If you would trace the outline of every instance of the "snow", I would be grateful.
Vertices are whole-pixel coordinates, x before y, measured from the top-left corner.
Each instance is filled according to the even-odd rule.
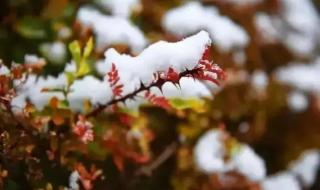
[[[257,13],[254,18],[254,22],[257,29],[261,37],[260,40],[267,43],[273,43],[281,39],[280,37],[279,28],[277,27],[277,23],[280,22],[281,22],[280,19],[274,16],[271,16],[265,13]]]
[[[233,166],[235,170],[244,175],[248,177],[250,180],[255,181],[259,181],[265,178],[266,174],[266,170],[264,160],[257,155],[248,145],[243,145],[240,149],[240,150],[231,161]]]
[[[140,87],[142,81],[143,85],[147,85],[154,81],[154,73],[161,72],[167,72],[170,67],[174,69],[177,72],[181,72],[187,69],[192,70],[198,63],[206,47],[212,43],[207,32],[202,31],[197,34],[175,43],[171,43],[163,41],[160,41],[152,45],[151,45],[142,52],[138,56],[134,57],[124,54],[120,54],[114,49],[108,49],[105,53],[105,69],[109,71],[113,63],[114,63],[119,72],[120,79],[120,83],[125,85],[123,89],[123,94],[127,94]]]
[[[59,100],[63,100],[64,98],[63,93],[59,92],[42,92],[44,88],[45,89],[55,89],[62,88],[65,86],[66,82],[64,75],[60,75],[57,77],[49,76],[46,78],[42,77],[38,77],[38,78],[34,75],[29,75],[26,82],[21,86],[19,86],[17,94],[17,96],[13,99],[11,104],[15,110],[19,112],[25,105],[28,98],[32,104],[34,104],[37,110],[43,110],[43,108],[47,105],[51,98],[55,97],[59,99]]]
[[[281,189],[288,190],[301,190],[301,188],[298,181],[294,175],[290,173],[286,172],[281,172],[283,173],[280,173],[270,176],[267,178],[262,182],[262,190],[277,190]]]
[[[40,58],[36,55],[30,54],[26,54],[24,57],[24,63],[27,64],[36,64],[40,62],[45,62],[45,60],[41,58]]]
[[[245,176],[249,179],[253,181],[259,181],[264,179],[266,174],[266,170],[264,161],[246,144],[240,144],[239,150],[232,156],[230,160],[224,160],[228,151],[225,146],[224,141],[228,138],[228,134],[221,130],[217,129],[213,129],[204,134],[197,143],[194,150],[195,160],[197,167],[202,171],[209,174],[214,173],[222,173],[230,171],[236,171]]]
[[[122,44],[128,45],[134,53],[138,53],[144,49],[148,42],[143,33],[139,28],[133,25],[130,21],[125,18],[105,15],[94,9],[89,7],[82,7],[78,12],[77,17],[78,21],[87,27],[92,28],[93,31],[96,37],[96,48],[101,51],[111,45]]]
[[[269,82],[268,76],[264,71],[260,70],[255,70],[257,71],[254,71],[251,77],[251,83],[254,88],[258,90],[262,90],[266,89],[267,86]]]
[[[10,74],[10,71],[4,64],[0,63],[0,75],[6,75]]]
[[[287,26],[291,30],[284,36],[286,37],[284,43],[294,52],[301,55],[308,55],[313,52],[319,42],[320,36],[319,38],[320,32],[320,21],[316,10],[311,0],[303,0],[305,1],[297,0],[281,0],[282,8],[282,13],[283,13],[282,17],[284,21],[288,26]]]
[[[198,2],[190,2],[182,6],[171,10],[166,13],[162,21],[162,25],[165,30],[177,36],[186,36],[197,32],[203,29],[207,30],[216,45],[222,52],[226,52],[230,51],[234,49],[241,49],[246,47],[249,41],[249,38],[246,32],[239,25],[235,24],[232,20],[227,17],[220,15],[217,9],[213,6],[207,7],[203,6]]]
[[[295,87],[300,90],[310,92],[320,92],[320,78],[319,74],[320,70],[320,57],[313,62],[308,64],[298,63],[292,63],[288,66],[279,68],[275,73],[276,74],[276,78],[281,82],[292,86]]]
[[[162,92],[165,97],[170,98],[180,98],[182,99],[206,97],[210,97],[213,95],[210,91],[207,86],[198,80],[194,80],[193,78],[186,78],[186,77],[180,79],[180,88],[179,86],[175,86],[173,83],[169,82],[165,83],[162,88]]]
[[[295,112],[301,112],[305,111],[308,107],[309,102],[307,96],[301,92],[297,91],[294,91],[290,93],[287,98],[287,102],[289,106],[289,108]]]
[[[318,150],[309,150],[305,152],[304,152],[299,159],[291,163],[290,167],[290,171],[300,178],[301,180],[301,181],[304,187],[309,187],[313,185],[315,181],[318,169],[319,169],[320,163],[320,154]]]
[[[105,9],[111,11],[112,15],[126,18],[130,17],[132,10],[136,9],[141,6],[140,0],[97,0],[98,5],[102,6]]]
[[[277,190],[282,189],[299,190],[303,189],[301,185],[305,188],[308,188],[314,184],[316,177],[320,164],[320,155],[318,150],[307,150],[301,155],[299,159],[290,163],[289,169],[275,174],[267,177],[262,183],[263,190]]]
[[[62,92],[52,91],[43,92],[43,89],[58,89],[62,90],[66,88],[67,84],[66,76],[62,73],[57,77],[50,76],[46,77],[38,77],[34,75],[30,75],[27,79],[26,83],[19,85],[17,95],[12,102],[13,107],[22,109],[26,104],[26,100],[30,100],[40,112],[48,104],[51,98],[56,97],[60,100],[68,100],[70,107],[73,111],[80,112],[84,112],[84,105],[85,101],[89,101],[94,106],[103,105],[110,101],[114,98],[106,73],[110,71],[113,63],[115,65],[121,80],[117,82],[124,85],[122,95],[124,96],[137,90],[141,84],[148,85],[157,79],[155,74],[166,73],[169,68],[173,68],[177,73],[182,72],[188,69],[194,69],[198,64],[207,46],[211,46],[211,41],[207,32],[202,31],[197,34],[175,43],[161,41],[154,44],[145,49],[141,54],[135,57],[124,54],[120,54],[114,49],[110,49],[105,52],[105,60],[99,63],[98,70],[104,76],[104,80],[100,80],[92,76],[85,76],[84,78],[75,80],[70,87],[70,91],[66,98]],[[205,84],[191,78],[182,78],[180,81],[180,87],[177,87],[172,84],[166,83],[163,87],[163,93],[158,89],[151,92],[169,97],[189,97],[210,96],[211,94]],[[75,63],[71,62],[65,66],[65,72],[75,72]],[[134,101],[125,102],[126,104],[139,105],[144,102],[138,99]],[[34,61],[36,58],[32,56],[28,56],[29,61]]]
[[[319,46],[320,38],[320,20],[317,12],[311,0],[281,0],[280,3],[281,10],[278,12],[281,14],[270,16],[264,13],[258,13],[255,17],[255,23],[263,38],[267,42],[271,42],[278,41],[282,42],[285,46],[295,54],[301,57],[312,57],[315,53],[316,48]]]
[[[66,46],[63,42],[57,41],[53,42],[50,42],[41,44],[40,49],[43,55],[44,56],[50,61],[56,63],[63,63],[65,60],[67,56],[67,50]]]
[[[197,143],[194,150],[195,160],[196,164],[200,170],[201,170],[206,173],[225,172],[226,170],[225,164],[223,158],[224,153],[225,155],[225,150],[223,142],[225,135],[223,131],[217,130],[211,130],[204,134]]]
[[[72,29],[66,26],[65,26],[61,28],[60,28],[57,33],[58,38],[63,39],[67,39],[71,37],[72,35]]]
[[[69,181],[69,188],[64,188],[67,190],[67,189],[70,190],[78,190],[80,189],[80,185],[78,183],[80,179],[80,173],[79,175],[78,171],[74,170],[76,171],[74,171],[70,174]]]
[[[67,99],[70,105],[71,109],[76,111],[83,112],[84,110],[84,105],[85,101],[90,101],[93,106],[101,105],[105,104],[109,101],[110,101],[112,97],[111,90],[109,86],[107,81],[101,81],[97,79],[92,76],[87,76],[82,79],[77,80],[71,85],[70,90],[71,88],[71,93],[68,94]]]

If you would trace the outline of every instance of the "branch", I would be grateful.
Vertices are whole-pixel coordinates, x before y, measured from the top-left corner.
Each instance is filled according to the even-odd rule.
[[[172,156],[175,152],[178,146],[176,142],[173,142],[167,147],[166,148],[158,157],[155,161],[150,164],[151,165],[144,166],[137,171],[136,174],[137,176],[142,175],[151,176],[153,171],[155,170],[162,164]]]
[[[158,77],[159,78],[150,84],[151,85],[145,86],[142,83],[140,86],[137,90],[122,97],[111,100],[111,101],[104,105],[101,105],[96,108],[87,114],[86,113],[86,118],[93,117],[98,115],[104,110],[108,107],[115,104],[122,102],[124,102],[129,99],[132,99],[139,93],[146,90],[150,90],[153,87],[157,87],[161,89],[161,88],[165,82],[168,82],[165,79]],[[192,70],[187,70],[179,74],[179,78],[186,77],[192,77],[197,75],[201,70],[201,68],[196,68]]]

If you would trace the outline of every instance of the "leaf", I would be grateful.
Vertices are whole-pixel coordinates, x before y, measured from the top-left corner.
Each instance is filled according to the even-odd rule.
[[[57,97],[53,97],[52,99],[51,97],[49,104],[51,108],[58,108],[59,100]]]
[[[77,69],[76,77],[81,77],[89,73],[90,71],[90,67],[87,62],[87,61],[83,59],[84,60],[81,60],[79,67],[78,71]]]
[[[73,60],[76,62],[76,65],[77,71],[80,66],[81,58],[81,47],[79,42],[78,41],[74,41],[69,44],[69,49],[72,55]]]
[[[59,126],[63,124],[64,122],[64,117],[60,114],[56,113],[58,114],[54,114],[52,117],[52,121],[53,121],[55,125]]]
[[[72,85],[75,79],[75,77],[74,73],[70,72],[66,72],[64,73],[67,79],[67,82],[68,86],[71,86],[71,83]]]
[[[117,155],[113,155],[113,161],[119,171],[122,172],[124,169],[124,161],[123,157]]]
[[[77,41],[73,41],[73,42],[69,44],[69,49],[72,55],[73,59],[76,63],[76,78],[81,77],[89,73],[90,71],[90,67],[88,62],[88,58],[90,55],[93,49],[93,41],[92,36],[88,41],[84,49],[83,56],[82,53],[80,43]],[[71,75],[70,77],[70,81],[72,81]]]
[[[169,103],[168,99],[164,98],[166,97],[161,96],[157,96],[154,94],[153,94],[149,91],[147,91],[144,96],[149,102],[156,106],[158,106],[165,109],[168,109],[172,106]]]
[[[187,109],[191,109],[190,108],[201,112],[201,109],[203,112],[204,108],[204,101],[200,99],[189,99],[173,98],[175,99],[170,99],[169,101],[172,107],[179,110]]]
[[[46,24],[41,20],[37,18],[31,17],[24,17],[18,21],[15,28],[18,33],[22,36],[29,39],[42,39],[46,37],[47,35],[46,28]]]
[[[64,92],[64,90],[60,88],[45,88],[41,89],[41,92]]]
[[[83,59],[87,59],[90,55],[93,49],[93,39],[94,38],[90,37],[86,44],[85,49],[84,47]]]

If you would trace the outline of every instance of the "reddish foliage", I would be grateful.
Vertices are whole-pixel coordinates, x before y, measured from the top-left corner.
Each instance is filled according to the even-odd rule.
[[[218,85],[220,85],[220,81],[222,81],[226,79],[226,76],[224,72],[218,65],[212,63],[214,62],[210,61],[209,62],[210,49],[211,48],[207,47],[203,54],[203,55],[197,67],[197,72],[195,72],[192,76],[197,79],[202,80],[210,81]]]
[[[118,71],[115,65],[116,64],[112,64],[112,66],[111,71],[107,73],[108,77],[108,81],[110,85],[110,86],[112,89],[114,96],[119,97],[123,96],[122,95],[123,89],[123,84],[119,84],[119,81],[120,79]]]
[[[169,109],[171,107],[168,100],[165,97],[161,96],[157,96],[153,94],[149,91],[148,90],[145,94],[145,98],[151,103],[154,105],[158,106],[165,109]]]
[[[179,74],[175,71],[174,70],[173,68],[169,68],[169,69],[166,75],[166,81],[169,81],[174,83],[178,83],[180,79],[180,78]]]
[[[150,156],[137,152],[129,145],[125,142],[122,141],[124,137],[118,134],[112,133],[111,135],[111,133],[105,137],[105,145],[108,150],[112,153],[114,163],[117,167],[119,171],[123,171],[124,169],[124,161],[127,159],[133,161],[137,163],[141,163],[142,164],[147,162],[150,160]]]
[[[79,119],[75,125],[73,129],[73,132],[80,137],[81,141],[85,142],[83,143],[88,143],[89,141],[93,141],[94,137],[93,131],[92,129],[93,125],[82,116],[79,116]]]
[[[83,186],[85,190],[89,190],[93,189],[93,187],[92,182],[96,180],[102,173],[102,170],[98,170],[95,165],[92,165],[89,171],[88,171],[82,163],[78,163],[76,166],[76,169],[80,176],[80,179]]]

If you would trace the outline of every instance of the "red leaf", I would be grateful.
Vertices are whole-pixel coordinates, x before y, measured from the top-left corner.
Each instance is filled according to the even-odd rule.
[[[123,84],[119,84],[119,81],[120,79],[118,71],[114,63],[113,62],[111,69],[111,71],[107,73],[108,79],[108,83],[109,81],[110,86],[112,89],[114,96],[119,97],[123,96],[122,95],[123,89]]]
[[[153,94],[152,95],[150,91],[147,91],[145,94],[145,98],[151,103],[157,106],[161,107],[165,109],[169,109],[171,107],[168,100],[165,97],[161,96],[157,96]]]
[[[174,70],[173,68],[169,68],[169,71],[168,69],[166,80],[170,81],[174,83],[178,83],[180,79],[180,78],[179,74],[175,71]]]

